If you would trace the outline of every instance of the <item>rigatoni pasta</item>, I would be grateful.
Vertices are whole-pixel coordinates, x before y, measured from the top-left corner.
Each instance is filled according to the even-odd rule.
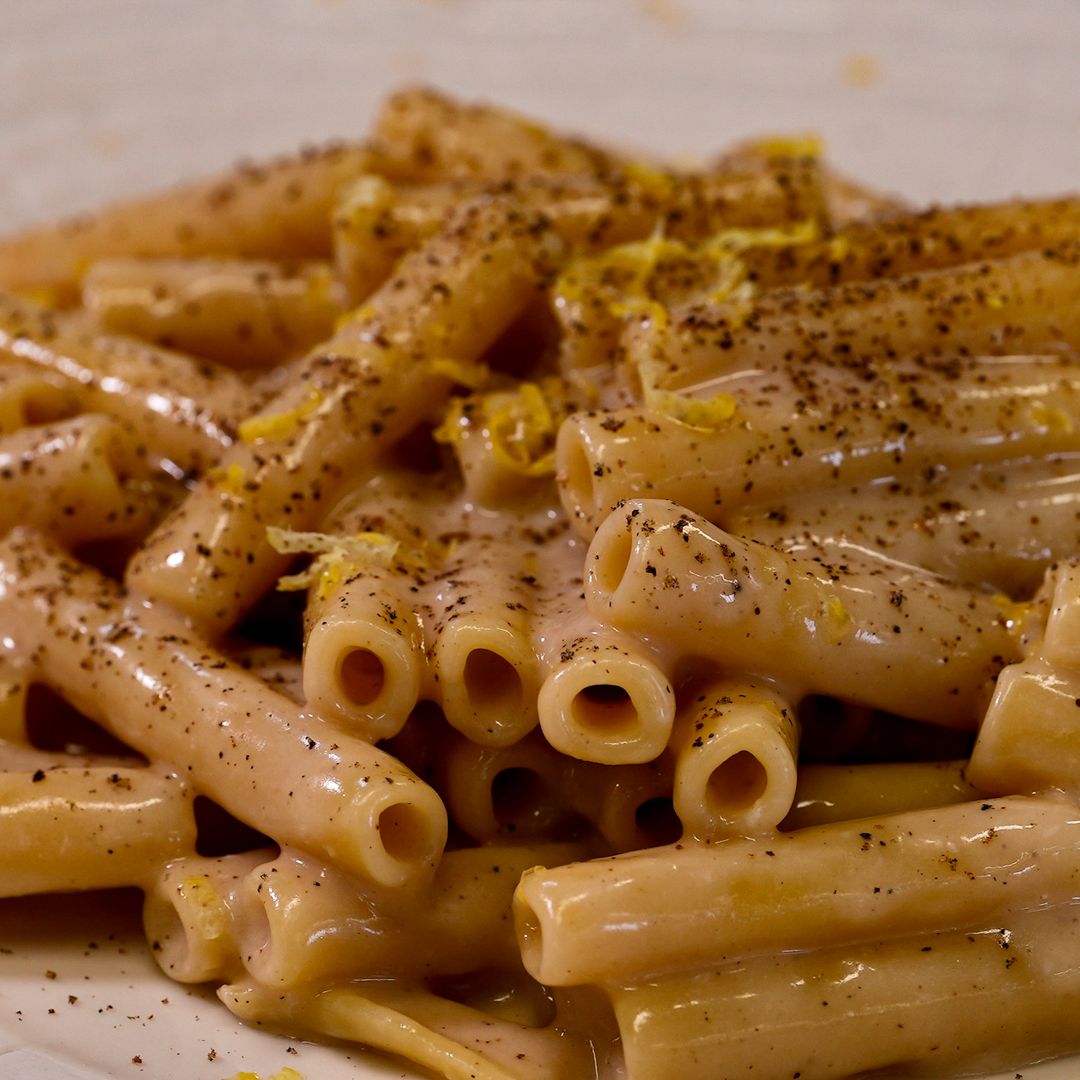
[[[838,176],[809,139],[756,139],[695,170],[635,160],[496,109],[412,87],[390,99],[368,141],[316,150],[0,241],[0,896],[130,885],[143,890],[145,937],[163,973],[210,986],[236,1017],[296,1035],[360,1043],[452,1080],[837,1080],[871,1070],[969,1073],[1077,1051],[1075,949],[1080,873],[1080,270],[1078,198],[914,210]]]

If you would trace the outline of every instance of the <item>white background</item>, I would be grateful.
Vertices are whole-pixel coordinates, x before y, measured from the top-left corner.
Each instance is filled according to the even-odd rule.
[[[1080,189],[1080,2],[1068,1],[955,0],[251,0],[0,0],[0,232],[215,169],[243,155],[259,156],[329,137],[361,135],[381,98],[402,81],[425,81],[462,94],[499,100],[562,127],[681,157],[702,157],[740,136],[757,132],[816,131],[826,136],[834,162],[867,181],[916,199],[960,200]],[[246,1066],[268,1073],[292,1064],[310,1080],[374,1077],[338,1053],[305,1048],[286,1057],[284,1043],[239,1032],[212,1000],[160,983],[136,942],[88,952],[84,942],[100,922],[66,923],[62,910],[0,904],[0,944],[19,948],[0,957],[0,1080],[36,1071],[1,1051],[20,1045],[45,1046],[60,1063],[81,1063],[79,1075],[219,1080]],[[1080,1068],[1066,1064],[1022,1073],[1032,1080],[1074,1080]],[[404,1076],[396,1067],[378,1076]]]
[[[1019,3],[1008,0],[281,0],[0,0],[0,229],[213,169],[243,154],[265,154],[310,140],[361,133],[385,91],[404,80],[423,80],[459,92],[503,101],[564,126],[673,154],[702,155],[741,134],[814,129],[827,136],[834,160],[864,178],[919,199],[961,199],[1059,191],[1075,186],[1080,172],[1080,5],[1073,0]]]

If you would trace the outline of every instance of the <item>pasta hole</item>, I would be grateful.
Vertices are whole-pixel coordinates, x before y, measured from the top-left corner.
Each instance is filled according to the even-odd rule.
[[[635,812],[635,825],[645,841],[645,846],[659,846],[675,842],[682,837],[682,825],[675,811],[671,797],[656,797],[643,802]]]
[[[427,817],[421,809],[408,802],[391,804],[380,813],[377,824],[382,846],[389,857],[407,863],[420,862],[433,856],[431,832]]]
[[[593,568],[596,583],[605,594],[613,594],[620,586],[627,572],[632,552],[632,537],[628,531],[621,529],[610,537],[599,552]]]
[[[185,983],[203,982],[224,977],[214,939],[208,940],[205,931],[207,911],[216,909],[214,886],[206,877],[193,873],[185,880],[172,879],[167,889],[149,891],[144,904],[143,916],[146,938],[154,958],[161,969],[173,979]]]
[[[488,649],[479,648],[471,650],[465,662],[463,676],[466,693],[474,707],[485,712],[508,712],[520,709],[523,696],[522,682],[516,667],[502,656]]]
[[[747,751],[739,751],[723,761],[712,770],[707,783],[707,799],[715,811],[725,816],[748,809],[762,797],[766,789],[768,777],[765,769],[757,757]]]
[[[594,684],[584,688],[574,697],[571,708],[574,721],[582,729],[608,737],[629,733],[637,726],[638,713],[630,694],[621,686],[610,684]]]
[[[339,669],[340,683],[345,696],[352,704],[363,706],[370,704],[378,698],[384,688],[386,676],[383,663],[377,655],[368,649],[359,648],[348,651],[343,657]]]
[[[577,509],[587,517],[592,517],[597,511],[597,499],[594,492],[593,469],[582,441],[578,439],[572,444],[566,459],[566,486]]]

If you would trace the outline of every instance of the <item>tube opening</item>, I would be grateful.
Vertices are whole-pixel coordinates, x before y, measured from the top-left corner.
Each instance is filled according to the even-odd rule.
[[[231,942],[231,930],[221,924],[221,901],[211,880],[203,874],[193,873],[187,878],[167,881],[158,893],[148,891],[144,905],[143,917],[145,933],[155,959],[160,968],[172,978],[183,983],[201,982],[222,976],[222,961],[226,944]]]
[[[630,733],[638,726],[638,711],[628,691],[622,686],[611,684],[594,684],[585,687],[575,695],[570,708],[576,725],[585,730],[607,736]]]
[[[503,656],[487,648],[476,648],[469,652],[463,670],[464,687],[470,702],[478,711],[491,712],[511,712],[521,709],[523,697],[522,680],[515,666]]]
[[[768,778],[766,770],[758,758],[748,751],[739,751],[717,765],[710,774],[707,785],[707,799],[714,812],[726,817],[748,810],[763,796],[767,786]]]
[[[609,537],[605,536],[605,541],[596,553],[593,568],[594,579],[599,589],[609,595],[615,593],[621,584],[627,572],[631,556],[633,544],[631,533],[620,525],[619,530]]]
[[[409,863],[425,861],[433,855],[431,834],[428,825],[428,818],[422,809],[408,802],[399,802],[386,807],[378,816],[377,827],[383,849],[390,858]]]
[[[362,706],[369,705],[378,698],[384,689],[386,674],[382,660],[370,650],[365,648],[354,648],[345,653],[339,665],[339,679],[342,690],[351,704]]]
[[[655,797],[642,803],[635,811],[635,825],[645,842],[645,846],[659,846],[677,842],[681,837],[683,831],[681,821],[676,814],[671,797]]]

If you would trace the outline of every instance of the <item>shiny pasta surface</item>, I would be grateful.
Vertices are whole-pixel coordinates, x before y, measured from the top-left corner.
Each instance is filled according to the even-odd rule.
[[[957,1075],[1020,1067],[1080,1049],[1080,394],[1080,197],[916,209],[834,173],[814,140],[766,138],[727,148],[694,172],[625,156],[497,108],[408,87],[386,102],[366,138],[306,151],[0,241],[0,897],[126,887],[141,889],[147,947],[167,976],[211,988],[238,1019],[301,1038],[359,1044],[451,1080],[836,1080],[863,1075]]]

